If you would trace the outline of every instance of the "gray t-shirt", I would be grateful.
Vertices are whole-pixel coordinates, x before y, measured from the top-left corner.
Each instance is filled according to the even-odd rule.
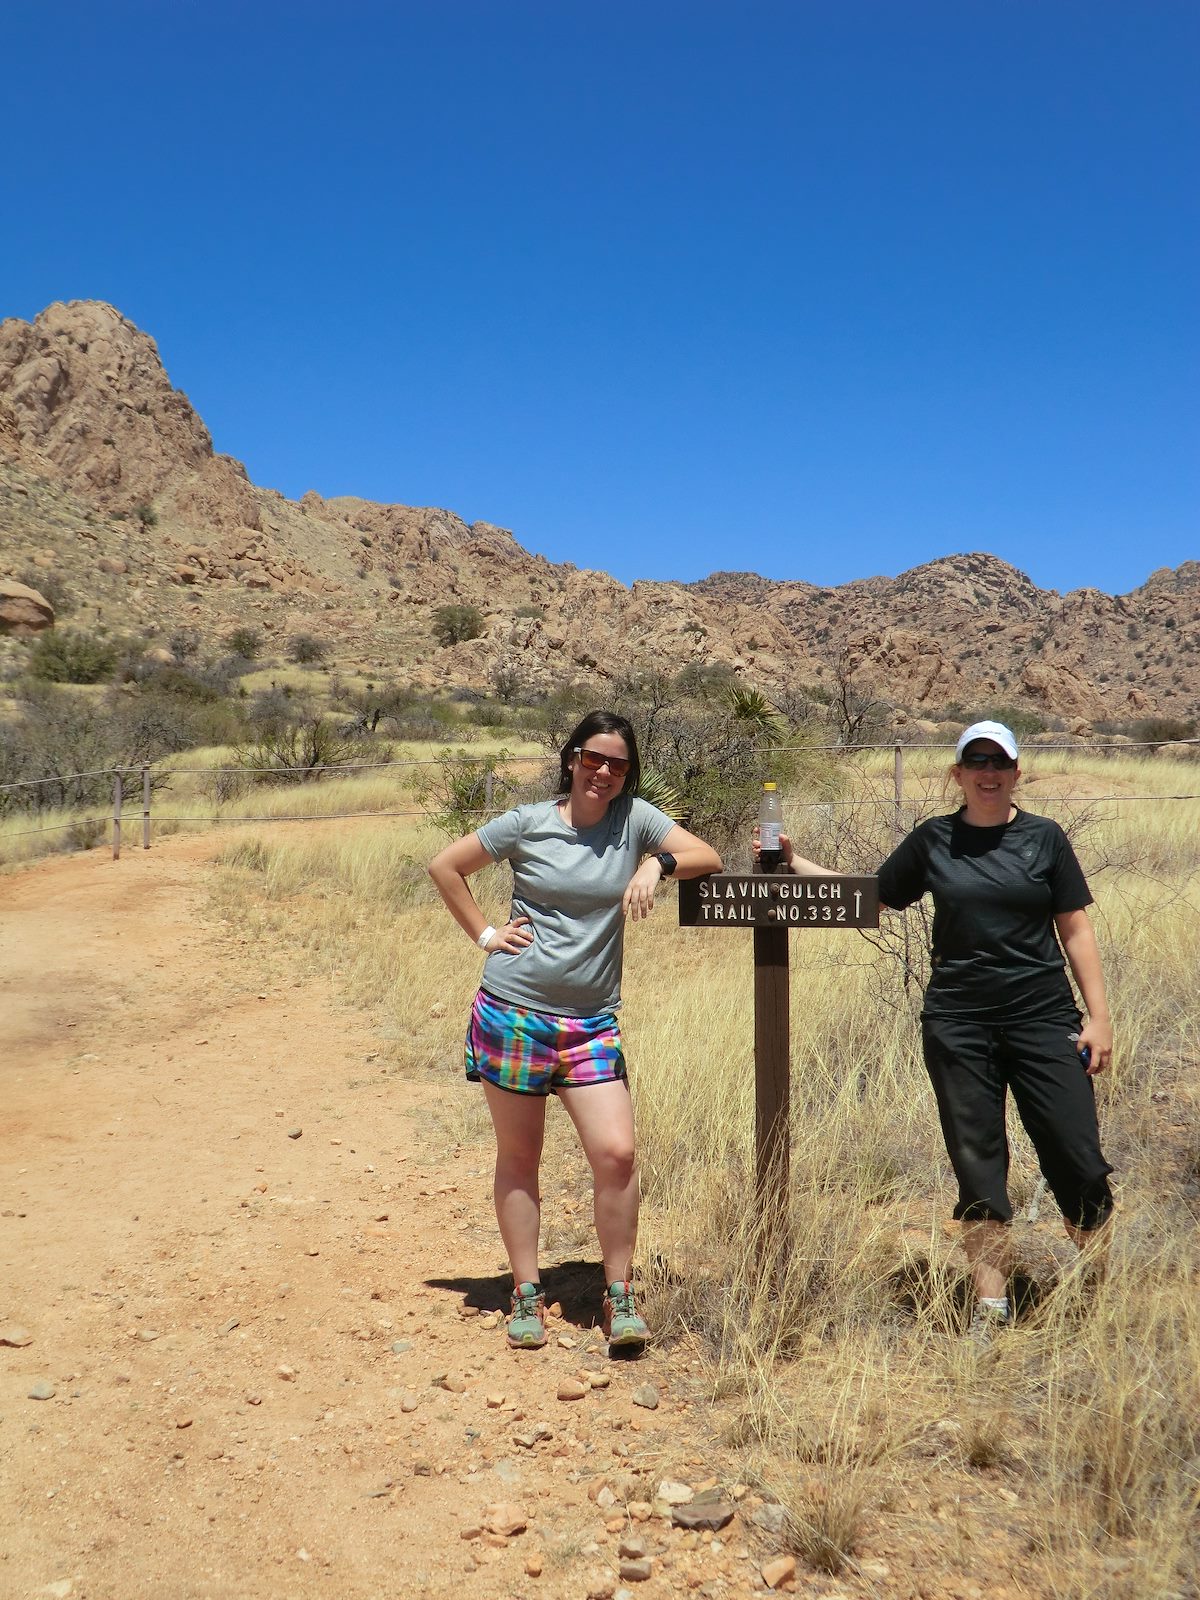
[[[478,829],[479,842],[495,861],[508,860],[513,870],[512,916],[529,916],[534,934],[533,944],[517,953],[491,953],[485,964],[481,986],[500,1000],[546,1012],[583,1017],[610,1011],[619,1005],[625,919],[621,907],[623,893],[643,857],[657,851],[675,825],[671,818],[641,798],[620,796],[611,803],[602,819],[590,829],[575,829],[562,820],[556,800],[518,806]]]

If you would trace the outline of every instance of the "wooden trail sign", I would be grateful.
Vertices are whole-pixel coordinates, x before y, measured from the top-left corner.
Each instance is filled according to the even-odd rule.
[[[873,876],[738,875],[722,873],[679,882],[679,922],[681,926],[792,928],[848,928],[879,927],[878,879]]]
[[[788,929],[877,928],[880,920],[877,877],[832,875],[812,876],[721,873],[679,882],[679,926],[752,929],[754,950],[755,1079],[756,1091],[756,1185],[760,1215],[766,1223],[786,1219],[790,1170],[790,1045]]]

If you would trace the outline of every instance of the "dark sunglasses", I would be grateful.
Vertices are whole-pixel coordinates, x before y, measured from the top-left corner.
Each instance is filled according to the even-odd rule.
[[[603,766],[607,765],[612,776],[618,778],[625,776],[630,771],[631,759],[612,756],[582,747],[575,747],[574,752],[585,769],[592,772],[599,772]]]
[[[964,753],[959,764],[967,769],[980,771],[990,769],[996,771],[1006,771],[1015,769],[1018,761],[1003,753],[979,752],[977,753]]]

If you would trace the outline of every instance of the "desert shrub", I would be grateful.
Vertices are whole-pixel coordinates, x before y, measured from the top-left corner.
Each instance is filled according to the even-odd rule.
[[[682,669],[674,680],[674,687],[681,696],[688,699],[701,700],[719,698],[727,693],[731,685],[741,682],[733,668],[721,663],[714,664],[698,662],[692,662]]]
[[[269,784],[313,782],[348,764],[386,759],[386,751],[358,735],[341,733],[333,722],[318,714],[310,713],[301,717],[260,721],[255,735],[235,750],[232,763],[253,773],[256,782]]]
[[[166,696],[130,695],[116,690],[98,701],[46,683],[29,684],[15,717],[0,723],[0,782],[23,784],[19,789],[0,790],[0,813],[39,812],[47,808],[107,806],[112,796],[113,770],[154,764],[164,756],[207,741],[205,721],[213,712]],[[153,774],[154,787],[168,782],[166,774]]]
[[[417,700],[416,691],[397,685],[367,683],[361,686],[346,684],[338,680],[330,680],[329,696],[340,712],[344,711],[358,721],[373,728],[385,719],[402,717]]]
[[[452,736],[469,740],[473,735],[473,729],[463,726],[454,707],[446,701],[433,699],[418,699],[414,697],[386,714],[384,725],[388,733],[394,737],[415,741],[432,741]]]
[[[215,703],[235,693],[246,664],[242,658],[232,656],[191,662],[186,665],[164,664],[147,659],[138,647],[133,647],[121,661],[119,675],[123,681],[138,683],[142,688],[204,703]]]
[[[130,728],[135,730],[146,747],[155,749],[155,757],[196,747],[234,744],[247,735],[247,723],[239,703],[224,697],[207,694],[176,693],[171,688],[153,683],[141,696],[129,702],[124,713]]]
[[[583,715],[599,706],[613,707],[631,719],[637,733],[643,768],[642,793],[710,842],[728,858],[748,867],[750,834],[759,803],[763,777],[771,776],[782,785],[790,802],[830,799],[840,790],[837,774],[824,755],[802,748],[806,742],[816,743],[819,727],[796,725],[765,697],[749,690],[732,674],[689,669],[673,678],[661,673],[630,677],[597,691],[591,684],[570,684],[514,718],[556,753]]]
[[[288,658],[295,663],[303,665],[317,664],[324,660],[328,653],[328,642],[309,633],[303,632],[293,636],[288,643]]]
[[[523,662],[519,653],[497,659],[489,671],[489,683],[496,697],[505,705],[523,702],[532,703],[538,698],[528,671]]]
[[[159,519],[157,513],[149,503],[140,503],[133,508],[133,515],[145,530],[157,526]]]
[[[464,604],[454,604],[441,607],[434,612],[432,628],[435,637],[442,646],[449,646],[478,638],[483,634],[485,625],[483,615],[476,606]]]
[[[800,749],[808,733],[790,726],[764,697],[734,685],[713,686],[700,697],[681,699],[676,681],[651,678],[619,684],[617,704],[632,706],[645,775],[643,791],[653,782],[678,798],[680,821],[709,841],[726,857],[742,858],[747,866],[750,834],[760,800],[763,777],[774,777],[790,801],[831,799],[838,791],[838,777],[826,757]]]
[[[202,642],[200,632],[193,628],[178,628],[169,635],[167,642],[168,647],[178,662],[188,661],[198,656]]]
[[[1021,706],[989,703],[981,707],[977,713],[972,712],[971,720],[989,719],[999,721],[1010,728],[1019,741],[1033,734],[1046,731],[1048,725],[1046,718],[1037,712]]]
[[[107,680],[113,674],[118,660],[118,649],[112,642],[82,631],[53,629],[38,636],[30,653],[29,670],[34,679],[52,683],[94,684]]]
[[[492,729],[503,727],[507,720],[501,706],[490,700],[482,700],[473,710],[471,714],[471,721],[478,727]]]
[[[251,729],[257,732],[265,731],[277,726],[306,717],[313,713],[314,707],[311,698],[305,694],[297,694],[290,684],[271,683],[270,687],[257,690],[250,698],[246,711],[246,719]]]
[[[419,779],[416,786],[417,797],[426,807],[434,824],[452,838],[456,838],[480,826],[488,816],[507,809],[513,794],[513,783],[499,770],[509,753],[502,750],[496,756],[476,757],[461,749],[454,751],[444,749],[439,752],[439,764],[428,769],[429,775]]]
[[[203,703],[211,703],[223,697],[223,686],[198,673],[179,666],[163,665],[154,665],[139,680],[146,686],[152,688],[155,693]]]
[[[225,644],[234,657],[238,657],[247,662],[252,662],[257,658],[263,643],[263,636],[259,629],[249,626],[240,626],[233,629],[226,635]]]
[[[1140,743],[1150,743],[1171,742],[1193,738],[1196,732],[1196,719],[1180,719],[1160,716],[1140,720],[1133,725],[1131,732],[1133,739]]]

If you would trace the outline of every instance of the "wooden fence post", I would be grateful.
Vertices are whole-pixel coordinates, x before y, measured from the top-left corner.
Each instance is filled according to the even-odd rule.
[[[897,841],[903,836],[902,814],[903,784],[904,767],[903,762],[903,746],[897,740],[894,750],[894,834]]]
[[[151,791],[150,770],[148,765],[143,764],[142,769],[143,832],[143,849],[147,851],[150,847],[151,828],[150,811]]]
[[[790,1135],[790,993],[788,935],[785,927],[753,927],[756,1108],[756,1186],[760,1214],[769,1226],[779,1228],[786,1224],[790,1194]]]
[[[121,832],[121,817],[123,792],[122,775],[118,770],[114,775],[113,800],[113,825],[112,856],[113,860],[118,860],[120,856]]]

